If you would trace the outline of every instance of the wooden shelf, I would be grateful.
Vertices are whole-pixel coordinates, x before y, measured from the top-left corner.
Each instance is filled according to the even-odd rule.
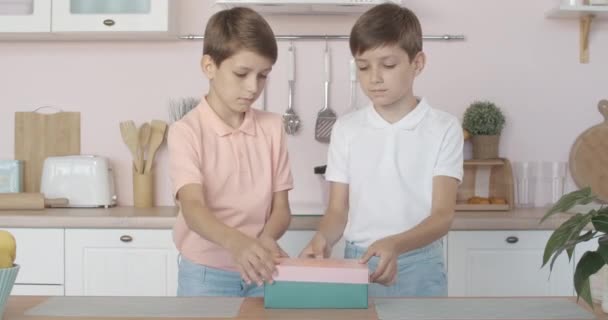
[[[514,200],[514,190],[512,170],[509,159],[502,158],[498,159],[478,160],[466,160],[464,163],[464,169],[462,181],[458,188],[457,197],[456,211],[507,211],[513,208]],[[474,196],[480,196],[486,198],[500,198],[505,200],[507,204],[469,204],[468,201]]]
[[[464,160],[464,166],[501,166],[505,164],[504,160],[502,159],[490,159],[488,160]]]
[[[568,19],[579,19],[580,37],[579,43],[580,47],[580,56],[579,58],[581,63],[589,63],[589,34],[591,23],[593,19],[606,20],[608,19],[608,5],[579,5],[575,6],[567,5],[562,5],[549,11],[546,15],[547,18]]]
[[[574,6],[566,5],[562,5],[549,11],[546,15],[547,18],[568,19],[577,19],[585,16],[592,15],[596,18],[602,20],[608,19],[608,5],[584,5]]]
[[[506,211],[510,210],[510,205],[506,204],[473,204],[461,203],[457,203],[455,207],[456,211]]]

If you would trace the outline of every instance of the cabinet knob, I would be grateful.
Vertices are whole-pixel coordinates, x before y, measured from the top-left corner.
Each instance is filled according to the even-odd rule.
[[[128,235],[124,235],[120,237],[120,241],[125,242],[130,242],[134,239],[130,236]]]
[[[107,19],[103,21],[103,24],[107,26],[111,26],[115,25],[115,21],[111,19]]]
[[[519,241],[518,237],[514,236],[510,236],[506,238],[506,242],[512,244],[517,243]]]

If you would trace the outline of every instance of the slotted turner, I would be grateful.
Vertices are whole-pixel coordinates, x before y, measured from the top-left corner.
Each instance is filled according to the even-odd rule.
[[[318,113],[316,121],[315,130],[315,139],[320,142],[329,143],[330,139],[331,133],[332,128],[337,118],[336,114],[329,106],[329,95],[330,73],[330,54],[329,49],[327,43],[326,44],[324,56],[325,77],[324,88],[324,106]]]

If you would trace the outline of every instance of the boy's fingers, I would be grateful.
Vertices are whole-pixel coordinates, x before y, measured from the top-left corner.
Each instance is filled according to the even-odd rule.
[[[300,253],[299,258],[313,258],[314,256],[311,245],[310,244]]]
[[[359,260],[359,263],[367,263],[371,257],[375,255],[375,251],[372,250],[374,249],[369,248],[368,249],[364,254]]]
[[[386,270],[387,270],[388,264],[386,260],[381,258],[376,269],[372,274],[371,276],[371,280],[372,282],[376,281],[385,274]]]
[[[245,266],[245,271],[247,276],[250,280],[251,281],[247,284],[255,283],[259,284],[261,281],[260,277],[259,276],[256,271],[255,272],[254,266],[249,263],[247,264],[249,265]]]
[[[314,258],[324,258],[325,246],[322,244],[318,242],[315,242],[313,245],[313,250]]]
[[[280,252],[280,256],[283,257],[289,257],[289,254],[281,248],[279,247]]]
[[[378,275],[377,279],[376,280],[377,282],[386,285],[390,285],[393,280],[394,276],[394,268],[392,264],[388,264],[388,265],[382,273],[383,274]]]
[[[239,265],[238,264],[238,269],[241,276],[245,282],[245,283],[250,284],[251,282],[250,278],[248,277],[247,273],[243,267]]]

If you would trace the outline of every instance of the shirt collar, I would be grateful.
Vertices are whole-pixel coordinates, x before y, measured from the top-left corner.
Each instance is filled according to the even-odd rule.
[[[235,132],[240,131],[251,136],[256,136],[255,115],[255,111],[251,108],[246,111],[244,119],[240,127],[236,129],[231,127],[222,120],[208,104],[206,97],[203,97],[197,107],[198,108],[203,122],[208,123],[213,130],[220,136],[225,136]]]
[[[430,108],[425,98],[422,98],[414,109],[412,110],[401,119],[398,121],[392,124],[386,121],[376,110],[373,106],[368,108],[368,122],[372,127],[380,129],[384,128],[393,127],[404,130],[414,130],[417,126],[422,120]]]

